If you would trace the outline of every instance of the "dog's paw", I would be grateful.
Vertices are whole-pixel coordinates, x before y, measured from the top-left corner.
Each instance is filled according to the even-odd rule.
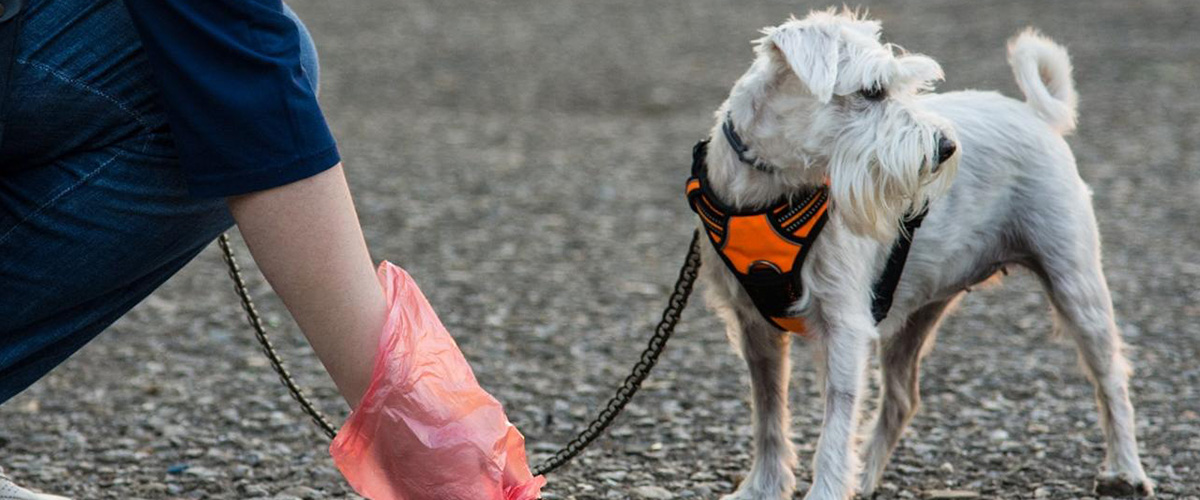
[[[721,500],[789,500],[793,497],[790,491],[782,491],[787,488],[772,487],[760,488],[743,486],[737,489],[734,493],[721,497]]]
[[[853,498],[857,500],[872,500],[878,497],[878,493],[877,489],[873,489],[869,490],[864,489],[854,493]]]
[[[1096,478],[1094,490],[1097,495],[1115,497],[1154,496],[1154,483],[1146,477],[1137,478],[1127,473],[1102,472]]]
[[[790,499],[790,496],[784,496],[778,493],[767,493],[756,490],[746,489],[739,489],[739,490],[731,494],[721,497],[720,500],[765,500]]]
[[[859,486],[857,494],[857,498],[862,499],[870,499],[874,498],[877,490],[881,481],[881,475],[872,474],[865,471],[859,481]]]
[[[721,497],[721,500],[791,500],[794,488],[794,481],[775,481],[753,480],[754,475],[750,478],[742,482],[734,493]]]

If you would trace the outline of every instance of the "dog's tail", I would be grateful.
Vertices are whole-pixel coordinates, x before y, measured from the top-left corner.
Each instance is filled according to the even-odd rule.
[[[1077,98],[1072,77],[1072,67],[1066,49],[1030,28],[1010,40],[1008,44],[1008,61],[1014,72],[1017,83],[1026,98],[1026,103],[1053,128],[1063,135],[1071,133],[1076,128]]]

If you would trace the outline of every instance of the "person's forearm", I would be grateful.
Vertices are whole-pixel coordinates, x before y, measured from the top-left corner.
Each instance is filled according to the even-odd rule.
[[[386,316],[386,303],[364,240],[340,163],[322,174],[274,189],[228,198],[228,205],[256,262],[297,323],[351,407],[356,407],[369,384],[378,342]]]

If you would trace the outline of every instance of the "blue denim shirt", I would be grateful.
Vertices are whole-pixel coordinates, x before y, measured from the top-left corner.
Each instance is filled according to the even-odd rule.
[[[340,161],[336,145],[317,102],[316,91],[301,63],[301,26],[288,17],[281,0],[124,0],[155,74],[190,193],[202,197],[230,196],[279,186],[320,173]]]

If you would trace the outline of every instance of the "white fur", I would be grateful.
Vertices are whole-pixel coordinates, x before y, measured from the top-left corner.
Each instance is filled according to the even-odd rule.
[[[1072,77],[1072,67],[1066,50],[1032,29],[1028,29],[1010,41],[1008,47],[1008,58],[1019,86],[1026,98],[1026,102],[1061,135],[1069,134],[1076,128],[1077,98]]]
[[[709,182],[722,201],[742,208],[761,207],[799,188],[831,180],[831,217],[800,273],[804,295],[792,308],[806,318],[822,372],[825,419],[816,452],[810,499],[840,499],[874,491],[890,454],[919,403],[917,374],[920,358],[930,349],[937,325],[964,289],[990,277],[1005,266],[1025,266],[1041,277],[1063,327],[1077,343],[1083,365],[1096,388],[1108,451],[1097,488],[1125,483],[1150,491],[1151,485],[1140,464],[1128,391],[1128,371],[1100,263],[1098,234],[1087,188],[1077,173],[1074,157],[1061,135],[1074,126],[1075,100],[1065,50],[1030,31],[1014,40],[1010,58],[1028,102],[1024,103],[990,92],[927,93],[943,73],[935,61],[878,42],[879,23],[831,9],[767,29],[756,47],[756,59],[719,109],[708,156]],[[727,500],[791,498],[795,455],[788,440],[787,339],[766,323],[709,245],[702,249],[708,303],[726,322],[728,334],[751,368],[756,455],[747,478]],[[905,214],[928,203],[929,213],[916,237],[889,316],[877,327],[870,313],[871,294]],[[881,346],[883,401],[865,450],[865,470],[861,473],[855,442],[870,350],[876,342]],[[718,130],[727,112],[753,155],[778,168],[764,173],[740,162]],[[958,143],[958,153],[937,165],[937,134]],[[868,101],[857,92],[880,84],[889,92],[883,101]]]
[[[895,46],[878,42],[879,24],[846,12],[822,11],[763,31],[767,35],[758,41],[756,61],[736,85],[717,115],[723,118],[728,110],[739,133],[756,138],[750,146],[757,157],[784,169],[773,176],[748,177],[737,171],[713,172],[713,176],[730,174],[728,195],[739,205],[757,205],[770,202],[799,185],[818,182],[826,175],[832,180],[831,198],[836,205],[847,207],[842,220],[854,231],[884,239],[895,234],[895,220],[947,188],[957,164],[956,158],[937,166],[938,133],[955,141],[953,126],[922,108],[917,97],[943,76],[939,64],[926,56],[905,53]],[[888,98],[877,104],[858,97],[858,91],[878,85],[888,90]]]

